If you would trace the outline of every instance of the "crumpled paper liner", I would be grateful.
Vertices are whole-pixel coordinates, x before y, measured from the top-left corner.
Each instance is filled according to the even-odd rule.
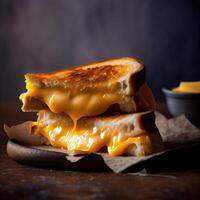
[[[175,156],[174,159],[180,156],[182,153],[186,155],[188,151],[188,149],[196,145],[200,145],[200,130],[196,127],[183,115],[168,120],[165,116],[158,112],[155,112],[156,118],[156,124],[158,128],[166,148],[166,150],[161,152],[156,153],[151,155],[141,157],[127,156],[122,156],[112,157],[105,153],[97,153],[89,155],[83,156],[72,156],[68,155],[66,150],[58,149],[53,147],[47,146],[33,146],[37,149],[64,153],[66,154],[66,159],[72,163],[78,163],[81,159],[85,159],[90,155],[91,161],[94,156],[94,163],[95,161],[95,155],[101,156],[104,162],[113,172],[117,173],[125,171],[139,171],[147,167],[148,163],[152,163],[156,166],[160,162],[166,162],[165,157],[171,157]],[[87,164],[90,165],[90,163]]]
[[[95,162],[97,158],[97,156],[99,156],[103,159],[104,163],[102,165],[104,164],[112,171],[116,173],[118,173],[126,170],[129,168],[148,160],[154,157],[162,155],[165,152],[159,152],[151,155],[139,157],[131,156],[116,156],[114,157],[110,156],[106,153],[99,153],[99,152],[86,155],[75,156],[69,155],[67,154],[67,150],[66,150],[55,148],[51,146],[29,146],[32,148],[36,148],[36,149],[49,151],[56,152],[65,153],[67,161],[72,162],[70,163],[76,164],[76,162],[78,166],[75,167],[78,167],[80,169],[78,162],[87,158],[87,160],[89,156],[90,158],[88,162],[88,169],[90,169],[91,162]],[[142,169],[141,166],[138,170],[137,169],[133,171],[143,170]]]
[[[163,141],[167,147],[178,146],[182,144],[186,144],[194,142],[200,140],[200,129],[199,129],[192,124],[185,116],[186,115],[181,115],[175,118],[167,119],[165,116],[158,112],[155,112],[156,118],[156,124],[158,128]]]

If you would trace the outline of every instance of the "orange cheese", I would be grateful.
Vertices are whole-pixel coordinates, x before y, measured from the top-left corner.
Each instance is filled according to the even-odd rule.
[[[62,113],[66,113],[73,121],[75,126],[78,119],[85,117],[96,116],[103,113],[112,105],[116,103],[122,102],[126,102],[127,96],[123,94],[111,92],[112,91],[86,91],[66,90],[59,88],[40,88],[35,86],[28,82],[27,83],[27,92],[19,96],[25,106],[26,104],[27,97],[31,96],[36,98],[45,103],[52,112],[57,114]],[[134,103],[131,105],[135,108],[132,109],[136,111],[139,109],[145,110],[146,109],[151,110],[155,110],[155,101],[152,93],[148,86],[145,83],[140,89],[137,94],[137,103],[133,100]],[[134,96],[129,98],[135,98]]]
[[[42,135],[48,139],[52,146],[66,149],[72,154],[86,154],[99,151],[102,147],[107,147],[108,154],[112,156],[117,156],[122,154],[126,152],[128,148],[133,148],[137,149],[137,156],[145,156],[145,148],[151,148],[151,144],[150,139],[148,133],[142,130],[134,130],[138,132],[137,136],[131,136],[129,132],[124,132],[127,130],[119,130],[118,127],[99,127],[95,126],[91,127],[79,127],[79,126],[75,129],[64,121],[52,119],[47,123],[46,120],[42,119],[39,117],[36,125]]]
[[[63,112],[70,116],[71,118],[74,122],[76,125],[77,120],[81,118],[81,117],[92,116],[96,116],[100,114],[105,112],[109,107],[111,105],[116,103],[121,99],[125,96],[124,95],[115,93],[106,93],[102,92],[94,93],[90,92],[84,93],[80,93],[73,91],[64,91],[63,89],[55,88],[50,89],[46,88],[45,89],[32,86],[32,87],[29,88],[27,93],[21,95],[20,98],[22,101],[26,101],[25,100],[26,95],[35,96],[46,104],[53,113],[63,113]]]
[[[181,82],[178,87],[174,88],[173,91],[180,92],[187,92],[196,93],[200,93],[200,81],[196,82]]]

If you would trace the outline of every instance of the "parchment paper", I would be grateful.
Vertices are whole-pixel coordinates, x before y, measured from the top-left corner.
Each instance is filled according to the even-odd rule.
[[[145,162],[153,159],[153,161],[158,158],[162,158],[164,156],[172,153],[178,151],[179,153],[184,152],[183,149],[186,150],[194,145],[200,144],[200,130],[196,127],[183,115],[179,116],[175,118],[167,119],[165,116],[158,112],[155,112],[156,118],[156,124],[158,128],[166,148],[166,150],[158,153],[146,156],[141,157],[127,156],[122,156],[112,157],[105,153],[95,153],[101,155],[104,161],[108,167],[112,170],[117,173],[124,171],[128,169],[133,168],[137,165],[142,165],[137,169],[141,170],[145,168]],[[80,160],[80,159],[84,159],[85,156],[71,156],[67,155],[67,151],[59,149],[59,150],[48,146],[48,150],[62,152],[66,153],[66,159],[71,162],[74,163]],[[47,147],[43,147],[43,149],[45,148]]]
[[[173,158],[174,160],[179,157],[184,155],[191,156],[186,153],[192,148],[200,145],[200,130],[196,127],[183,115],[168,120],[165,116],[158,112],[155,112],[156,118],[156,124],[158,128],[164,143],[165,147],[166,147],[164,151],[160,152],[150,155],[141,157],[127,156],[122,156],[112,157],[105,153],[96,153],[102,157],[105,163],[112,171],[117,173],[125,171],[138,171],[143,170],[147,167],[149,163],[153,164],[155,166],[162,162],[174,162],[164,158]],[[87,156],[72,156],[68,155],[66,150],[58,149],[48,146],[34,146],[34,148],[51,151],[61,152],[66,154],[66,159],[72,163],[75,163],[83,159]],[[95,154],[92,154],[88,156],[94,156],[94,163],[95,161]]]

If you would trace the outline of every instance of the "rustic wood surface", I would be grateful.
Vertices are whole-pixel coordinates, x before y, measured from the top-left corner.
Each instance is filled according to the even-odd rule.
[[[6,150],[6,144],[7,138],[3,131],[3,124],[6,123],[9,125],[17,124],[17,123],[36,118],[35,114],[31,113],[23,113],[20,109],[20,104],[15,102],[0,102],[0,124],[1,128],[0,137],[0,199],[21,199],[40,200],[61,199],[177,199],[200,199],[200,171],[199,167],[192,167],[167,171],[158,172],[148,176],[141,176],[133,174],[95,173],[87,173],[51,170],[35,168],[19,164],[7,157]],[[166,113],[164,104],[159,104],[158,108]]]

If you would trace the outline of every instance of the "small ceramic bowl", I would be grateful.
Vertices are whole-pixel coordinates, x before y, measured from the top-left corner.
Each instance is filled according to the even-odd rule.
[[[162,90],[165,95],[167,107],[172,116],[176,117],[177,116],[183,114],[193,123],[199,127],[200,125],[200,93],[179,92],[174,91],[163,88]]]

